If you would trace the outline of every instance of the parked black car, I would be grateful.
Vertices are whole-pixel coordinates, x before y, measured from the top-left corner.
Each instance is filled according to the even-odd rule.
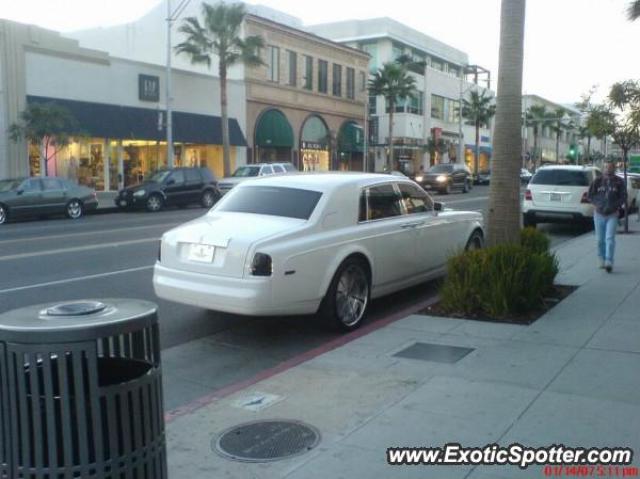
[[[447,194],[456,189],[461,190],[464,194],[471,190],[472,186],[472,176],[468,167],[465,164],[452,163],[448,164],[441,164],[435,165],[430,168],[424,173],[419,173],[413,179],[426,190],[435,190],[441,193]]]
[[[485,171],[479,172],[476,178],[475,183],[481,185],[489,185],[491,181],[491,170],[487,170]]]
[[[0,180],[0,224],[4,223],[10,218],[15,218],[33,216],[44,216],[58,214],[65,214],[72,219],[78,219],[87,211],[96,209],[98,204],[95,190],[84,186],[80,186],[69,180],[55,177],[34,178],[17,178]]]
[[[158,171],[147,180],[140,184],[121,189],[114,201],[119,208],[145,208],[149,211],[154,212],[161,210],[164,206],[185,206],[191,204],[199,204],[203,207],[208,208],[212,207],[221,196],[217,186],[217,182],[213,174],[208,168],[190,167],[182,167],[171,169],[163,169]]]

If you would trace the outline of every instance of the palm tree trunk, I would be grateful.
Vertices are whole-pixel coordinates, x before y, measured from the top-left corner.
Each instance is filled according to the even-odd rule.
[[[534,129],[534,150],[533,154],[534,160],[534,168],[537,169],[539,165],[538,150],[537,146],[538,142],[538,134]]]
[[[390,172],[394,169],[394,160],[393,137],[393,122],[395,105],[393,101],[389,101],[390,106],[389,119],[388,137],[389,147],[388,162],[387,166]]]
[[[219,67],[220,81],[220,91],[221,113],[222,131],[223,153],[223,172],[225,178],[231,175],[230,153],[229,127],[228,120],[227,97],[227,71],[226,66],[221,62]]]
[[[475,125],[475,146],[474,171],[474,175],[476,179],[478,178],[479,160],[479,154],[480,132],[480,125],[478,120],[476,118]]]
[[[521,223],[520,204],[520,181],[519,176],[520,158],[513,153],[521,151],[522,143],[520,124],[522,100],[523,55],[526,0],[502,0],[501,11],[501,26],[498,77],[500,81],[498,85],[494,137],[495,145],[490,191],[487,234],[489,245],[518,241]]]
[[[556,134],[556,162],[560,164],[559,151],[560,136],[560,132],[559,130]]]

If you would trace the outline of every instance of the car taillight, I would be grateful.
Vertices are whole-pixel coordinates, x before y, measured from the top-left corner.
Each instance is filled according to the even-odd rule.
[[[588,192],[586,191],[584,191],[581,199],[581,203],[590,203],[588,196]]]
[[[257,276],[271,276],[273,272],[272,259],[269,255],[261,253],[256,253],[253,259],[250,270],[252,275]]]
[[[531,201],[533,199],[532,196],[531,190],[527,189],[525,192],[525,200],[527,200]]]

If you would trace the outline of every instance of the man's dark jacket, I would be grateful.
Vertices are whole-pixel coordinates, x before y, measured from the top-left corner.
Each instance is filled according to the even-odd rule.
[[[625,187],[624,180],[616,175],[606,175],[606,174],[594,180],[589,189],[588,196],[589,200],[594,206],[597,213],[607,216],[618,212],[621,207],[625,205],[627,192]]]

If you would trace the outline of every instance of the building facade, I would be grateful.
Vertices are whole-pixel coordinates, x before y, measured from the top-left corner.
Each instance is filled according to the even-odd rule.
[[[367,20],[353,20],[312,26],[307,28],[312,32],[366,52],[371,56],[369,66],[371,75],[385,64],[405,55],[427,66],[418,68],[409,67],[418,91],[417,97],[396,104],[393,127],[395,168],[410,173],[417,171],[421,166],[425,168],[435,163],[457,161],[460,141],[464,145],[463,154],[467,163],[473,168],[475,153],[475,128],[463,122],[461,139],[458,115],[461,95],[466,98],[471,89],[486,90],[483,86],[467,81],[465,71],[469,63],[467,54],[389,18],[378,18]],[[369,135],[371,155],[374,159],[376,171],[381,171],[385,165],[390,144],[388,134],[389,112],[384,97],[370,97],[368,110],[370,121]],[[491,130],[490,126],[481,129],[479,149],[480,171],[488,169],[491,155]]]
[[[0,19],[0,177],[47,175],[63,176],[101,191],[107,191],[138,182],[167,164],[165,74],[163,68],[152,64],[113,57],[104,51],[81,47],[76,40],[65,38],[56,32]],[[214,100],[219,93],[219,81],[213,76],[176,69],[173,73],[174,92],[173,123],[175,147],[174,165],[206,165],[217,175],[222,175],[222,156],[219,103]],[[68,110],[79,124],[82,133],[64,148],[52,147],[47,151],[40,145],[12,141],[7,134],[8,126],[19,121],[21,114],[29,104],[56,104]],[[244,162],[246,143],[244,135],[246,113],[243,83],[231,80],[229,87],[230,129],[233,161]]]
[[[255,68],[236,65],[230,68],[228,76],[243,85],[246,93],[242,126],[248,144],[246,162],[271,161],[291,161],[301,170],[362,170],[363,128],[366,98],[362,86],[367,71],[368,54],[312,34],[302,29],[302,23],[299,19],[267,7],[246,4],[247,14],[242,30],[242,35],[260,35],[266,44],[261,54],[264,65]],[[103,49],[119,57],[161,65],[166,63],[167,52],[166,3],[162,3],[134,22],[113,27],[93,29],[70,34],[84,46]],[[172,64],[188,71],[218,77],[218,60],[214,57],[211,66],[192,65],[187,57],[173,53]],[[200,16],[202,1],[193,1],[187,5],[180,18]],[[172,45],[180,43],[184,37],[177,30],[178,20],[173,26]],[[212,101],[218,101],[218,97],[212,97]]]
[[[365,53],[271,20],[253,15],[247,15],[245,22],[246,35],[261,35],[265,44],[262,54],[263,66],[245,69],[247,111],[247,135],[251,160],[255,162],[291,161],[302,171],[352,170],[363,171],[363,124],[366,100],[366,84],[369,56]]]

